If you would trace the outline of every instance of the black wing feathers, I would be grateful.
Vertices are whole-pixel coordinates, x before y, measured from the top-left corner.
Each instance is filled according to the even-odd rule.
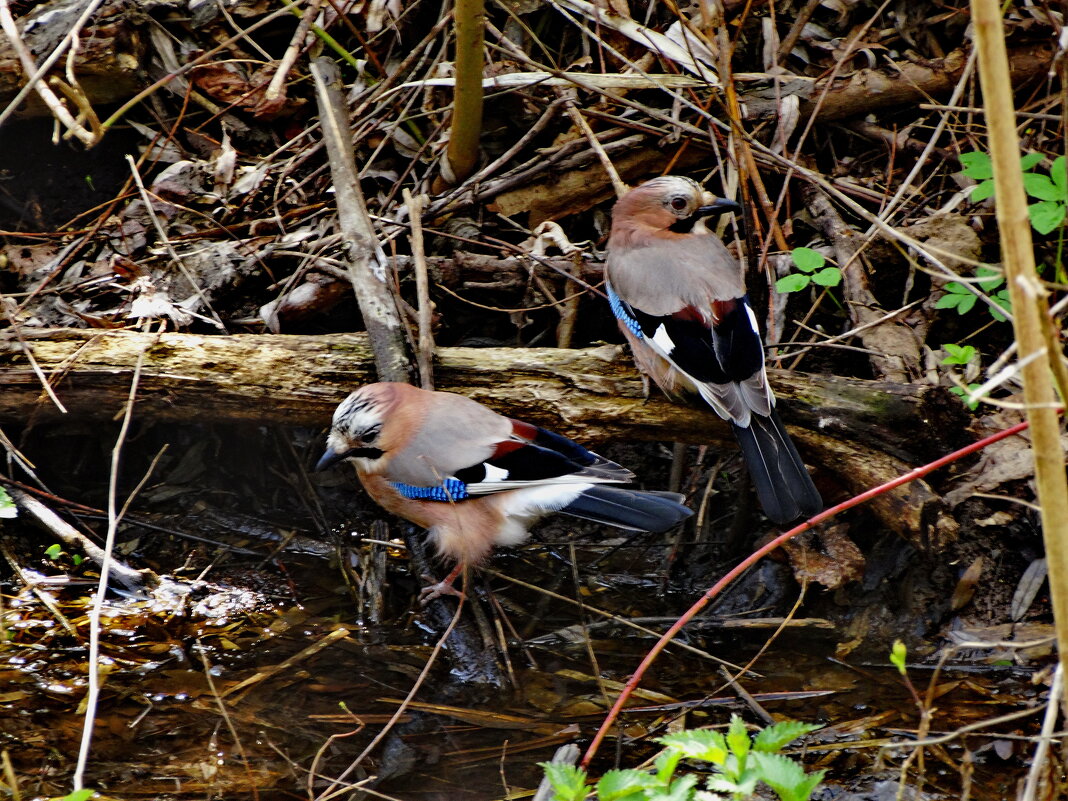
[[[494,454],[483,462],[457,471],[454,476],[469,486],[488,481],[535,482],[575,474],[595,476],[600,480],[627,482],[634,477],[632,473],[614,462],[603,458],[573,441],[549,430],[518,421],[513,421],[513,430],[516,438],[500,442]]]
[[[533,445],[526,445],[517,449],[489,459],[484,462],[456,472],[455,477],[468,484],[476,484],[485,480],[487,476],[487,464],[505,471],[509,481],[532,481],[557,477],[570,474],[580,470],[581,466],[557,452]]]
[[[764,368],[763,347],[760,336],[753,328],[751,319],[748,312],[748,298],[743,299],[712,328],[712,337],[717,358],[722,369],[730,381],[743,382]]]
[[[552,450],[566,457],[577,464],[585,466],[593,465],[599,460],[598,456],[577,443],[561,435],[540,427],[534,427],[537,431],[532,441],[537,445]]]
[[[667,355],[674,364],[697,381],[718,384],[744,381],[761,370],[764,364],[762,341],[754,330],[747,310],[749,301],[741,297],[716,325],[711,327],[690,315],[682,314],[656,317],[637,310],[632,310],[646,338],[653,339],[659,329],[663,329],[673,346]]]

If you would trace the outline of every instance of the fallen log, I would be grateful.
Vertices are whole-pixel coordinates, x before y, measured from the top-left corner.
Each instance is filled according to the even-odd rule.
[[[123,409],[136,365],[141,364],[134,418],[159,422],[326,426],[336,405],[353,389],[375,379],[372,356],[365,333],[318,336],[154,334],[127,331],[41,330],[0,331],[0,422],[34,426],[73,420],[113,420]],[[522,348],[438,348],[435,360],[436,387],[470,396],[502,413],[529,420],[591,444],[618,439],[734,444],[730,430],[712,411],[676,404],[658,395],[645,398],[641,380],[621,347],[610,345],[588,349]],[[784,418],[808,462],[837,477],[840,485],[857,492],[895,477],[910,467],[951,450],[967,437],[967,418],[960,403],[940,387],[872,381],[771,370],[770,375]],[[888,526],[921,548],[943,546],[952,539],[938,494],[920,481],[894,491],[871,508]],[[44,375],[67,412],[62,412],[43,390],[40,375]]]
[[[245,335],[226,336],[71,329],[20,329],[24,346],[10,329],[0,334],[0,421],[35,424],[75,418],[100,420],[113,418],[125,404],[134,367],[143,354],[136,414],[142,418],[189,423],[206,421],[316,426],[326,425],[337,403],[356,387],[374,380],[372,358],[365,334],[309,336]],[[503,412],[594,442],[617,437],[690,442],[733,441],[727,426],[711,411],[674,404],[658,395],[645,398],[642,383],[622,347],[612,345],[586,349],[439,347],[434,368],[439,389],[464,393]],[[917,461],[957,444],[967,420],[958,401],[938,387],[774,371],[769,372],[787,422],[817,434],[865,442],[904,461]],[[69,413],[64,415],[44,394],[27,349]],[[915,437],[921,426],[932,436]]]

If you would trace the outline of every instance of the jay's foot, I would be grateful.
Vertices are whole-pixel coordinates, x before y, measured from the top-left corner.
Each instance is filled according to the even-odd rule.
[[[422,589],[420,593],[420,605],[424,606],[434,599],[447,595],[454,596],[461,600],[465,599],[464,593],[456,588],[453,584],[456,576],[450,575],[443,580],[438,582],[432,583]],[[425,575],[421,577],[426,581],[433,581],[433,576]]]

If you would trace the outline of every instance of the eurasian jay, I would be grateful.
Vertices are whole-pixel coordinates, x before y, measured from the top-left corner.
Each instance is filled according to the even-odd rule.
[[[693,180],[679,176],[661,176],[624,193],[613,209],[607,259],[607,291],[610,305],[642,371],[672,397],[682,388],[697,392],[720,417],[731,422],[762,507],[769,518],[779,524],[820,512],[823,502],[775,410],[775,399],[767,381],[762,339],[745,291],[743,268],[706,224],[706,217],[740,209],[735,202],[717,198]]]
[[[336,409],[325,452],[315,469],[323,469],[345,459],[352,461],[365,491],[384,509],[425,528],[440,554],[457,562],[447,579],[423,590],[426,597],[457,593],[451,584],[466,566],[479,564],[496,545],[517,545],[529,538],[528,528],[541,517],[554,511],[635,531],[665,531],[691,515],[677,493],[640,491],[608,485],[628,483],[634,476],[632,472],[564,437],[528,423],[504,417],[478,402],[457,394],[424,390],[402,383],[380,383],[363,386],[345,399]]]

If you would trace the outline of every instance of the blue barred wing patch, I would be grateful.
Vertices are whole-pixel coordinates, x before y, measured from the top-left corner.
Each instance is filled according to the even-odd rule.
[[[455,478],[449,478],[444,480],[440,486],[429,487],[412,485],[399,482],[390,482],[390,485],[406,498],[418,500],[429,500],[443,502],[457,501],[467,499],[469,495],[466,483]]]
[[[606,283],[607,295],[611,309],[616,318],[624,324],[631,333],[640,338],[643,338],[643,332],[638,321],[631,312],[629,305],[625,304],[614,291],[610,283]]]

